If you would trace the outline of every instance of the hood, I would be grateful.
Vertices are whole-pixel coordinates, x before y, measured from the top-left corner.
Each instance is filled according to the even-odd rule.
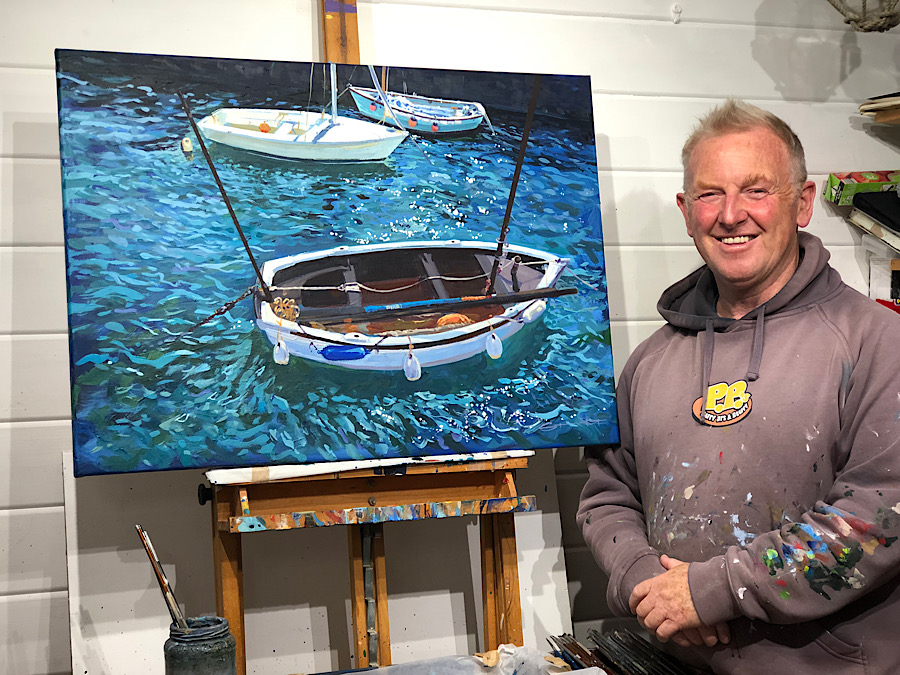
[[[756,322],[748,362],[747,381],[758,380],[763,356],[765,318],[782,312],[798,310],[820,303],[840,291],[843,285],[839,274],[827,264],[830,256],[819,238],[805,232],[799,232],[800,260],[797,270],[785,286],[770,300],[738,319],[719,317],[716,312],[718,292],[714,276],[706,265],[670,287],[663,293],[657,306],[660,313],[667,322],[676,328],[696,332],[703,331],[702,363],[700,388],[701,420],[706,414],[706,402],[714,351],[716,331],[726,329],[737,322]]]
[[[830,256],[819,238],[801,230],[798,237],[800,248],[800,263],[790,281],[769,301],[745,315],[739,321],[754,319],[761,314],[772,315],[782,311],[817,304],[838,290],[842,284],[839,274],[827,264]],[[679,328],[696,331],[706,330],[707,321],[711,321],[715,329],[724,329],[736,320],[717,316],[716,309],[718,290],[712,273],[706,265],[669,287],[662,295],[657,306],[658,311],[669,324]]]

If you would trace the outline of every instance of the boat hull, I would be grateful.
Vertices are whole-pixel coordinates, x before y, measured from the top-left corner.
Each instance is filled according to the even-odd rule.
[[[441,313],[440,303],[459,303],[455,296],[463,283],[483,289],[485,278],[461,281],[461,277],[445,276],[444,284],[452,287],[439,293],[450,297],[424,301],[438,306],[410,319],[392,323],[366,320],[366,290],[357,293],[357,287],[374,289],[371,281],[347,281],[342,284],[348,300],[335,305],[353,317],[338,327],[339,318],[331,325],[303,319],[303,311],[327,312],[311,293],[331,293],[335,299],[338,291],[320,284],[330,274],[333,280],[355,269],[365,276],[365,268],[398,270],[398,265],[389,263],[395,256],[418,257],[432,267],[423,273],[429,275],[453,258],[458,269],[461,261],[488,272],[495,251],[483,242],[449,241],[343,247],[269,261],[263,265],[262,275],[277,297],[292,294],[304,304],[319,304],[317,310],[304,306],[297,317],[278,316],[271,305],[260,297],[256,298],[257,324],[273,345],[282,344],[290,354],[311,361],[352,369],[382,371],[404,370],[412,353],[422,368],[457,362],[477,356],[489,349],[489,343],[503,342],[543,314],[547,302],[536,299],[476,311],[468,309],[468,316],[453,312]],[[512,290],[512,256],[518,255],[529,268],[518,272],[524,290],[551,289],[568,263],[566,259],[525,247],[507,246],[497,279],[498,293]],[[313,265],[320,271],[297,276],[306,290],[297,295],[297,288],[285,284],[285,273],[306,269],[304,265]],[[409,293],[408,289],[401,288],[396,292]],[[441,327],[446,318],[452,322]],[[383,315],[391,309],[379,309]]]
[[[404,129],[418,133],[439,135],[465,132],[475,130],[484,120],[483,109],[477,104],[471,102],[437,99],[412,95],[404,95],[394,92],[386,92],[386,96],[397,121]],[[351,86],[349,89],[358,110],[367,117],[387,123],[393,123],[389,112],[384,105],[378,93],[373,89]]]
[[[342,116],[335,117],[307,111],[282,111],[267,109],[223,108],[202,119],[197,125],[205,137],[211,141],[249,152],[288,159],[336,162],[369,161],[381,161],[387,158],[408,134],[398,129]]]

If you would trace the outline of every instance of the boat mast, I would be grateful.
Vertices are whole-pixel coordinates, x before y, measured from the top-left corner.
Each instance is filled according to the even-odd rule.
[[[533,86],[515,170],[509,195],[497,249],[485,294],[490,295],[494,293],[496,279],[508,232],[512,209],[524,159],[541,83],[541,76],[536,74]]]
[[[197,138],[203,154],[207,162],[240,237],[255,272],[266,301],[272,304],[274,300],[271,290],[264,280],[234,211],[206,147],[186,100],[179,89],[177,92],[192,128]]]
[[[337,125],[337,106],[336,83],[336,64],[331,61],[330,66],[331,95],[332,124]]]

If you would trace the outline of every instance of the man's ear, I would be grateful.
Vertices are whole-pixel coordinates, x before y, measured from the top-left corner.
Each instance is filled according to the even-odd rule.
[[[689,206],[686,195],[683,193],[678,193],[676,196],[676,202],[683,215],[684,218],[688,236],[692,238],[691,225],[689,215]]]
[[[806,227],[811,220],[817,190],[815,182],[811,181],[807,181],[801,188],[798,203],[797,225],[801,228]]]

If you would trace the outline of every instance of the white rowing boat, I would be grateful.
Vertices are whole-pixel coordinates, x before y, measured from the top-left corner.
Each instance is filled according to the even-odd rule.
[[[258,291],[255,301],[257,324],[273,344],[276,361],[286,362],[290,354],[312,361],[354,369],[384,371],[403,370],[409,379],[417,379],[423,368],[460,361],[484,353],[496,359],[501,355],[503,341],[543,314],[548,298],[575,291],[553,289],[569,260],[528,247],[506,245],[497,268],[494,294],[485,295],[497,248],[484,242],[448,240],[345,246],[266,261],[262,267],[262,276],[274,299],[270,304]]]

